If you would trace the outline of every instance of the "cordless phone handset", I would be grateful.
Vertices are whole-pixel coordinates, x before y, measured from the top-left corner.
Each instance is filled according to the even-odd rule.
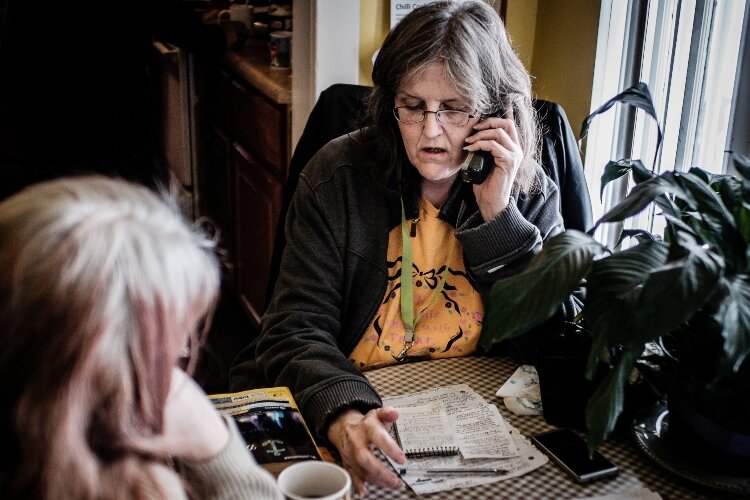
[[[491,153],[487,151],[481,150],[476,152],[469,152],[461,167],[461,177],[464,182],[475,184],[481,184],[486,180],[493,168],[494,164],[494,159]],[[502,107],[487,117],[502,117],[504,113]]]

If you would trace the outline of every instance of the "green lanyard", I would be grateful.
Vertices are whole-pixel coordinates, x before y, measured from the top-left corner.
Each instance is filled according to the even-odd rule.
[[[393,356],[397,361],[401,362],[405,360],[408,354],[408,350],[414,345],[415,339],[414,333],[416,325],[423,313],[428,309],[441,293],[443,289],[453,251],[453,245],[447,260],[444,271],[441,275],[439,282],[428,304],[415,319],[414,310],[413,285],[412,272],[413,262],[410,233],[407,224],[403,200],[401,198],[401,210],[402,220],[401,224],[402,244],[402,261],[400,305],[402,320],[405,328],[404,347],[398,356]]]

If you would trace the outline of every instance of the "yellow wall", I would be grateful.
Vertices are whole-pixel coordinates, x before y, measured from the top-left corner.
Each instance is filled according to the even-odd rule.
[[[567,112],[574,134],[578,136],[582,122],[589,112],[593,79],[600,6],[600,0],[539,0],[538,4],[536,30],[532,64],[530,70],[533,80],[533,86],[536,97],[556,102],[562,105]],[[525,0],[509,0],[515,2]]]
[[[359,81],[361,85],[372,85],[371,75],[372,71],[372,59],[375,52],[381,45],[389,30],[390,26],[390,0],[360,0],[360,14]]]
[[[508,0],[505,23],[512,44],[522,62],[529,71],[532,66],[532,63],[535,39],[537,16],[538,0]]]
[[[556,102],[563,106],[568,116],[575,135],[579,133],[581,123],[589,111],[595,58],[600,0],[507,0],[506,25],[514,47],[532,77],[532,82],[534,97]],[[371,86],[372,56],[388,33],[390,20],[390,0],[360,0],[360,84]]]

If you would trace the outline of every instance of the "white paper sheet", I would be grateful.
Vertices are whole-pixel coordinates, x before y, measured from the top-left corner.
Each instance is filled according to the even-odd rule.
[[[481,409],[473,408],[488,405],[482,397],[465,384],[450,385],[406,395],[384,398],[384,404],[397,407],[405,407],[436,403],[444,405],[447,414],[458,421],[465,420],[471,430],[468,434],[476,439],[480,431],[487,430],[493,437],[486,437],[487,441],[494,441],[490,447],[497,453],[507,453],[515,449],[517,455],[506,458],[467,458],[459,455],[409,459],[406,466],[411,471],[401,477],[419,495],[468,487],[500,481],[525,474],[540,467],[548,462],[547,456],[538,450],[522,435],[505,421],[498,411],[497,415],[504,423],[510,440],[504,440],[504,434],[493,417],[485,418]],[[502,475],[494,476],[430,475],[415,473],[415,470],[433,468],[496,468],[508,471]],[[391,461],[391,465],[397,470],[404,466]],[[457,441],[461,446],[461,438],[457,432]]]

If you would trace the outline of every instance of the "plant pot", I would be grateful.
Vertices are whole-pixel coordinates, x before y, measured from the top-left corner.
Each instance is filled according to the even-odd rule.
[[[543,335],[538,344],[536,364],[539,379],[544,418],[547,423],[562,427],[569,427],[583,432],[587,430],[585,413],[590,397],[608,372],[609,368],[604,363],[600,364],[592,380],[586,379],[586,368],[592,343],[590,331],[581,326],[566,322],[555,335]],[[615,433],[625,435],[629,433],[633,415],[636,411],[653,404],[659,399],[659,395],[652,385],[640,377],[636,382],[625,387],[626,396],[623,411],[618,418],[615,428]]]
[[[747,469],[750,465],[750,436],[745,429],[736,429],[728,418],[723,419],[715,415],[708,409],[702,408],[700,401],[688,396],[685,391],[677,387],[672,387],[667,396],[667,406],[669,410],[669,423],[667,435],[670,440],[684,444],[689,443],[691,452],[703,458],[721,463],[725,463],[733,468],[739,466]]]
[[[556,335],[546,335],[539,341],[536,367],[539,379],[544,418],[546,422],[555,426],[572,428],[585,432],[585,409],[589,398],[595,388],[595,383],[585,377],[586,365],[592,341],[589,331],[567,322]]]
[[[720,364],[720,355],[723,350],[723,338],[720,326],[712,316],[704,311],[699,311],[691,319],[678,340],[661,343],[668,355],[675,361],[667,388],[667,407],[669,411],[669,425],[667,433],[671,439],[678,439],[693,443],[696,452],[720,461],[725,460],[731,462],[741,461],[750,468],[750,407],[747,403],[748,385],[750,378],[750,366],[746,362],[737,373],[722,373],[717,368]]]

